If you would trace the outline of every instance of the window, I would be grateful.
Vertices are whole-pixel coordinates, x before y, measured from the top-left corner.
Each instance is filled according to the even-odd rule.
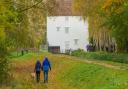
[[[68,50],[69,50],[70,45],[70,41],[65,41],[65,49]]]
[[[65,20],[68,21],[69,19],[69,17],[67,16],[65,16]]]
[[[58,32],[59,30],[60,32],[60,27],[56,27]]]
[[[80,41],[78,39],[74,39],[74,44],[77,45],[78,45],[78,41]]]
[[[65,27],[65,33],[69,33],[69,27]]]

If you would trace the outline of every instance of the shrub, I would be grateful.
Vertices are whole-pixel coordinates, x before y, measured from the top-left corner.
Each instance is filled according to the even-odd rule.
[[[9,81],[7,81],[9,76],[9,70],[7,56],[7,52],[6,47],[4,43],[0,43],[0,83],[1,85],[9,83]]]
[[[84,55],[85,55],[85,53],[83,49],[79,49],[74,51],[70,54],[73,56],[77,56],[78,57]]]
[[[91,59],[102,60],[112,61],[115,62],[124,63],[128,64],[128,54],[121,54],[113,53],[99,52],[86,52],[82,50],[78,49],[80,50],[77,50],[73,51],[71,55],[74,56],[87,59]]]
[[[8,72],[8,62],[6,58],[0,58],[0,84],[1,84],[5,83],[9,73]]]

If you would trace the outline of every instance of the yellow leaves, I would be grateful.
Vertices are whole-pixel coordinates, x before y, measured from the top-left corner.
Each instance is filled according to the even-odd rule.
[[[124,3],[125,0],[114,0],[115,3],[119,4],[119,5]]]
[[[97,12],[97,8],[98,10],[101,4],[102,6],[102,2],[104,1],[100,0],[73,0],[73,6],[72,4],[73,12],[75,12],[87,17],[87,16],[91,16],[96,14]]]
[[[103,9],[105,10],[112,5],[112,0],[109,0],[105,1],[105,2],[102,8]]]
[[[115,12],[115,13],[120,14],[124,11],[124,9],[120,7],[121,8],[116,9]]]
[[[112,7],[113,6],[115,6],[115,8],[118,6],[122,5],[124,2],[125,1],[127,0],[106,0],[103,5],[102,8],[102,9],[106,11]]]
[[[83,9],[82,8],[83,4],[85,4],[84,0],[73,0],[72,8],[74,13],[77,13],[82,11]]]
[[[122,14],[120,13],[124,12],[124,8],[122,7],[127,0],[105,0],[105,2],[104,2],[102,7],[103,13],[104,11],[107,15],[111,15],[113,13],[118,14]]]

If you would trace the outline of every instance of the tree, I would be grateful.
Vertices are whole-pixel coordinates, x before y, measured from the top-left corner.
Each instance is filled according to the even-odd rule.
[[[24,39],[17,40],[20,41],[24,40],[23,41],[26,39],[26,40],[25,44],[23,43],[25,42],[20,42],[25,45],[20,48],[39,48],[39,47],[42,43],[43,41],[44,43],[43,39],[45,39],[46,27],[46,22],[47,16],[51,15],[56,12],[55,11],[56,4],[55,0],[37,0],[39,1],[35,0],[31,1],[31,0],[26,1],[27,0],[20,0],[16,2],[16,3],[17,8],[20,13],[22,18],[20,22],[20,27],[19,29],[23,30],[23,29],[27,31],[27,33],[22,33],[27,35],[23,36],[25,35],[21,35],[20,39],[21,38],[26,38]],[[20,4],[17,5],[17,3],[18,3]],[[20,45],[18,46],[20,47]]]
[[[104,3],[108,0],[74,0],[73,7],[74,12],[79,13],[81,13],[82,17],[83,15],[83,19],[84,19],[88,18],[89,26],[89,35],[90,39],[93,39],[93,44],[96,48],[96,50],[105,51],[115,51],[116,45],[116,43],[114,37],[112,37],[111,32],[111,30],[105,26],[104,26],[106,18],[105,17],[105,13],[104,15],[102,8],[104,7]]]
[[[7,48],[9,45],[10,40],[8,40],[9,36],[8,38],[7,33],[9,31],[11,31],[16,27],[15,24],[17,16],[17,12],[15,12],[13,5],[13,3],[9,4],[5,3],[8,2],[13,1],[11,0],[0,0],[0,84],[5,84],[3,83],[7,84],[5,82],[8,78],[9,74],[8,76],[8,62],[7,58],[8,52]]]
[[[108,0],[108,2],[107,0],[105,4],[104,2],[104,6],[103,9],[106,19],[106,26],[107,26],[111,29],[112,33],[116,40],[118,48],[118,52],[128,52],[128,46],[127,48],[128,42],[128,34],[127,36],[128,30],[128,1],[126,0]]]

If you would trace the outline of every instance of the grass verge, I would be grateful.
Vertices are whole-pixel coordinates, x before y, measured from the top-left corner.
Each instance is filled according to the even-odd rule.
[[[69,68],[65,67],[67,69],[63,71],[57,76],[59,76],[58,79],[62,80],[62,81],[67,83],[69,87],[70,86],[74,87],[74,89],[127,89],[128,87],[128,73],[127,75],[128,71],[127,70],[125,71],[112,69],[97,65],[91,64],[87,64],[80,62],[76,63],[78,62],[74,62],[69,65],[67,65],[68,67]]]

